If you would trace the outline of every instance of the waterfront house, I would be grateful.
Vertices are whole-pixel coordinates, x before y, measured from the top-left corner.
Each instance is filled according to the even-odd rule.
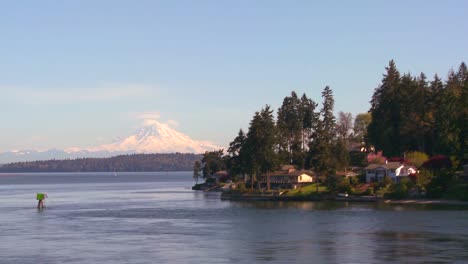
[[[224,182],[228,180],[229,178],[229,173],[227,171],[223,170],[224,171],[219,171],[215,173],[214,173],[213,177],[215,178],[216,182]]]
[[[285,165],[287,166],[282,166],[281,170],[265,174],[260,176],[258,180],[260,184],[265,186],[269,183],[272,188],[296,188],[313,183],[316,179],[315,173],[311,171],[307,170],[296,170],[293,166]]]
[[[393,182],[397,183],[401,181],[402,178],[407,177],[413,174],[417,173],[417,169],[413,166],[404,164],[399,162],[389,162],[385,164],[371,164],[365,168],[366,176],[366,182],[379,182],[383,180],[386,176],[390,178]]]

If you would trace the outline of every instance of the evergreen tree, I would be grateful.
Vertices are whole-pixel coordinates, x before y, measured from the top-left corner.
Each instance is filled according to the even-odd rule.
[[[405,73],[401,78],[392,60],[388,67],[381,84],[375,91],[371,101],[371,109],[372,119],[368,129],[368,134],[370,142],[375,145],[377,150],[382,150],[391,157],[401,156],[404,151],[417,151],[429,153],[433,155],[440,154],[449,156],[453,159],[463,163],[467,160],[467,120],[468,112],[467,85],[468,71],[466,65],[462,63],[457,72],[451,70],[445,83],[436,75],[430,83],[426,82],[426,77],[422,72],[417,78]]]
[[[400,128],[401,124],[400,115],[400,103],[398,99],[400,82],[400,75],[393,60],[391,60],[388,67],[386,67],[386,74],[384,74],[381,85],[375,90],[371,100],[371,107],[370,112],[372,115],[371,123],[369,124],[368,131],[369,141],[374,145],[377,150],[382,150],[390,156],[399,156],[401,152],[400,149]]]
[[[224,157],[223,159],[223,150],[221,149],[222,150],[205,152],[202,159],[202,168],[203,178],[208,179],[212,177],[216,172],[226,169]]]
[[[256,177],[263,173],[275,170],[278,164],[277,155],[275,151],[277,145],[276,128],[273,116],[273,112],[267,104],[260,112],[256,112],[252,120],[251,120],[245,146],[245,155],[249,157],[246,163],[247,170],[251,176],[251,188],[253,188]]]
[[[289,164],[294,164],[298,162],[297,159],[301,156],[302,134],[303,121],[302,120],[301,102],[294,91],[293,91],[289,97],[285,97],[281,106],[278,110],[277,117],[277,124],[279,140],[279,153],[284,163]]]
[[[414,135],[418,144],[417,149],[421,152],[428,152],[430,144],[427,135],[430,134],[430,128],[426,119],[426,113],[430,113],[431,111],[430,107],[427,103],[426,99],[430,93],[429,86],[425,73],[420,73],[420,75],[417,79],[416,90],[413,95],[413,99],[414,111],[418,114],[414,121],[413,128],[416,133]]]
[[[398,131],[399,131],[398,137],[399,147],[399,151],[409,150],[413,151],[422,150],[423,146],[424,133],[422,120],[424,99],[425,80],[425,76],[422,75],[423,80],[419,80],[413,77],[409,74],[404,74],[401,78],[399,86],[399,93],[395,96],[395,100],[394,104],[398,104],[400,109],[398,114],[400,122]],[[393,156],[401,156],[402,153],[395,152]]]
[[[334,102],[333,93],[329,86],[326,86],[322,92],[323,101],[323,105],[320,111],[322,118],[323,133],[325,141],[329,146],[332,144],[336,134],[335,131],[336,124],[335,119],[333,112],[334,108]]]
[[[305,95],[305,94],[301,97],[302,127],[302,151],[306,151],[308,148],[309,141],[312,134],[317,125],[319,118],[319,113],[315,113],[315,109],[319,105]]]
[[[441,104],[438,108],[439,113],[438,115],[439,119],[437,120],[439,128],[438,135],[438,140],[440,148],[437,153],[449,156],[456,156],[461,149],[460,141],[459,137],[461,133],[461,126],[458,122],[460,119],[460,112],[463,106],[459,105],[461,92],[461,87],[457,76],[452,69],[449,73],[441,99]]]
[[[227,168],[230,175],[234,176],[238,175],[242,175],[245,182],[246,165],[247,159],[245,146],[246,142],[246,135],[241,128],[237,136],[230,144],[228,149],[229,157],[227,164]]]
[[[428,126],[429,131],[427,137],[429,138],[428,142],[430,142],[427,151],[432,157],[442,149],[442,143],[439,137],[440,134],[443,129],[443,119],[445,115],[440,111],[440,107],[442,103],[442,98],[444,91],[444,85],[441,79],[436,74],[433,80],[430,84],[426,104],[429,110],[426,114],[426,118]]]
[[[308,98],[304,93],[300,99],[299,99],[294,91],[292,91],[290,96],[284,98],[282,105],[278,110],[277,126],[278,136],[278,149],[280,162],[284,164],[292,164],[299,168],[303,168],[307,166],[306,161],[306,152],[308,148],[309,140],[316,125],[319,117],[319,114],[314,111],[317,105],[313,100]]]
[[[332,91],[327,85],[322,92],[323,103],[320,111],[321,119],[318,123],[316,129],[312,135],[309,150],[310,164],[318,174],[327,176],[333,174],[335,170],[335,161],[333,156],[333,152],[335,141],[335,118],[333,114],[334,100]]]
[[[458,157],[461,164],[466,164],[468,161],[468,70],[466,65],[463,61],[458,69],[457,76],[461,89],[459,99],[459,104],[460,108],[459,112],[458,123],[460,125],[459,134],[459,140],[460,148],[458,153]]]

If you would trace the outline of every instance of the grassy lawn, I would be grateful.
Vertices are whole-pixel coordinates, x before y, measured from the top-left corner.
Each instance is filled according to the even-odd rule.
[[[302,187],[303,188],[293,189],[289,190],[287,194],[288,196],[301,195],[308,195],[314,193],[316,193],[316,184],[312,184]],[[319,185],[319,189],[318,187],[319,192],[323,192],[327,191],[327,188],[324,186]]]

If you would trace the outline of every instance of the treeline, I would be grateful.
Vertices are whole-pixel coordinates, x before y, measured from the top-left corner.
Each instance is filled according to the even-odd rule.
[[[374,145],[377,150],[382,150],[387,157],[401,156],[408,151],[418,151],[426,153],[431,156],[438,155],[445,155],[461,164],[467,163],[468,157],[467,151],[468,141],[468,71],[465,63],[461,63],[457,71],[450,70],[445,82],[436,74],[432,80],[427,80],[426,75],[422,73],[416,77],[408,73],[402,74],[398,71],[394,61],[390,61],[381,83],[372,96],[370,113],[372,114],[372,120],[368,128],[368,139],[370,144]]]
[[[174,154],[143,154],[123,155],[107,158],[83,158],[77,159],[55,160],[34,161],[26,162],[19,162],[6,164],[0,167],[0,172],[115,172],[123,171],[128,172],[161,171],[188,171],[192,170],[195,161],[201,160],[202,156],[197,154],[172,153]]]

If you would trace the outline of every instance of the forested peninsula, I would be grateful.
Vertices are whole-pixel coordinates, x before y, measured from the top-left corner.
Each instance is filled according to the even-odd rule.
[[[290,195],[296,198],[307,199],[325,195],[333,197],[337,194],[359,196],[370,195],[389,198],[440,198],[468,200],[468,68],[463,61],[456,71],[450,68],[445,82],[437,74],[429,80],[423,72],[416,76],[406,73],[400,73],[392,59],[385,69],[381,82],[369,100],[371,105],[368,112],[357,114],[353,122],[353,114],[340,111],[335,117],[333,91],[328,85],[323,89],[321,106],[305,94],[300,96],[293,92],[283,100],[283,104],[276,111],[267,105],[255,113],[246,132],[241,129],[229,146],[226,154],[222,151],[206,152],[201,161],[194,164],[194,179],[202,177],[209,187],[223,181],[229,183],[230,192],[240,197],[259,195]],[[194,189],[207,189],[202,185],[195,185]]]
[[[0,167],[0,172],[124,172],[172,171],[188,171],[192,170],[194,162],[201,160],[201,155],[184,153],[171,153],[169,154],[141,154],[123,155],[107,158],[86,158],[76,159],[54,160],[50,160],[23,162],[19,162],[6,164]]]

